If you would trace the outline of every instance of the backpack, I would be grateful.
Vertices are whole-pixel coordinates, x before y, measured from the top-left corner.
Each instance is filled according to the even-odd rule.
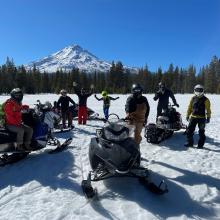
[[[5,103],[1,104],[0,105],[0,127],[4,127],[5,125],[5,118],[4,105]]]

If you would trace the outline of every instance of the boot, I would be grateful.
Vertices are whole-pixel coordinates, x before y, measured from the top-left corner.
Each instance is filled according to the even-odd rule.
[[[16,151],[25,151],[26,150],[23,144],[17,144],[15,147]]]
[[[193,147],[193,143],[191,142],[187,142],[183,145],[186,147]]]

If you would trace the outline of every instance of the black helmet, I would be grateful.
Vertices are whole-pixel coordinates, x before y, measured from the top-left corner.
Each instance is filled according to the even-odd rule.
[[[131,90],[132,94],[137,95],[141,95],[143,91],[143,89],[140,84],[136,83],[138,84],[134,84],[133,83],[132,88]]]
[[[164,91],[166,87],[164,82],[159,82],[158,86],[159,88],[159,90]]]
[[[18,102],[21,102],[23,98],[23,93],[21,89],[19,88],[14,88],[10,93],[12,99],[13,99]]]

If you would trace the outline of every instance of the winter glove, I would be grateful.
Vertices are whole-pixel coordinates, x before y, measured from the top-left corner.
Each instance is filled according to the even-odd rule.
[[[77,85],[77,83],[75,82],[73,82],[73,87],[76,87]]]
[[[146,118],[143,124],[144,128],[147,124],[147,120]]]
[[[176,105],[179,109],[179,104],[175,103],[175,107]]]
[[[210,118],[208,116],[206,119],[206,123],[209,123],[210,122]]]
[[[162,93],[159,91],[158,90],[155,94],[154,98],[153,98],[155,101],[160,97]]]
[[[133,117],[129,114],[127,114],[125,118],[125,121],[132,121]]]

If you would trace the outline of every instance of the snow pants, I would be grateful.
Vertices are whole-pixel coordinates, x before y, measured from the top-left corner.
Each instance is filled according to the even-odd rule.
[[[63,128],[66,128],[66,121],[68,118],[68,127],[71,127],[72,125],[72,119],[73,121],[72,116],[72,112],[68,110],[64,111],[61,112],[62,118],[62,122]]]
[[[205,142],[206,137],[205,134],[205,125],[206,119],[204,118],[191,118],[187,129],[187,142],[189,145],[193,145],[194,141],[193,142],[193,137],[196,126],[198,123],[199,132],[199,136],[198,147],[201,148],[202,148]]]
[[[12,125],[6,125],[6,128],[10,131],[16,133],[17,135],[16,141],[18,146],[20,146],[24,145],[24,147],[28,149],[29,148],[30,148],[31,141],[33,133],[33,129],[30,127],[26,125],[21,124],[23,125],[18,126]]]
[[[86,124],[88,115],[87,108],[86,106],[79,106],[78,113],[78,124],[83,124],[81,123]]]
[[[105,106],[104,108],[103,106],[103,112],[106,120],[107,118],[108,120],[109,112],[109,106]]]
[[[157,119],[159,115],[160,116],[162,113],[162,111],[166,111],[168,108],[168,106],[163,106],[159,104],[157,107]]]

